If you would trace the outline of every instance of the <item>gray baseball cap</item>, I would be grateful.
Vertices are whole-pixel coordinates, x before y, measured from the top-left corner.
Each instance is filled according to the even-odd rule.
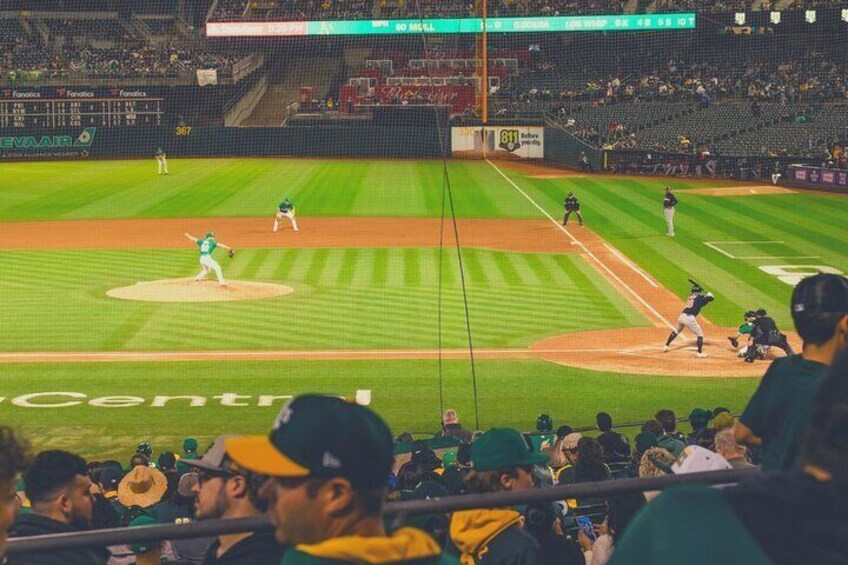
[[[222,435],[217,437],[212,445],[200,459],[192,460],[183,459],[181,462],[193,468],[214,472],[227,473],[234,473],[239,472],[239,468],[235,463],[227,454],[225,447],[225,443],[228,439],[240,437],[236,435]]]
[[[178,485],[178,493],[182,496],[188,498],[195,498],[194,488],[198,482],[198,474],[195,472],[190,472],[183,475],[180,479]]]
[[[821,273],[804,279],[795,287],[792,298],[792,315],[795,317],[825,313],[833,313],[837,314],[848,312],[848,279],[840,275],[825,273]]]

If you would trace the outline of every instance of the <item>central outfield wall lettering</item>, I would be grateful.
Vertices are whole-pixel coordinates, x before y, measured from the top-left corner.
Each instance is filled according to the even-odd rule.
[[[122,395],[91,397],[84,393],[69,391],[44,391],[24,394],[12,397],[0,397],[0,407],[7,406],[28,409],[46,409],[69,408],[88,405],[97,408],[132,408],[136,407],[159,408],[169,407],[196,408],[216,406],[227,407],[269,407],[278,406],[293,398],[293,395],[275,395],[271,394],[249,395],[227,392],[209,397],[201,395],[154,395],[149,398],[137,396]],[[371,403],[371,390],[356,390],[354,398],[358,404],[367,405]]]

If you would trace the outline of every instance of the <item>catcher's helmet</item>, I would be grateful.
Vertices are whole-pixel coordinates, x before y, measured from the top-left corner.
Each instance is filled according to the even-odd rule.
[[[754,311],[747,311],[744,315],[744,317],[746,320],[750,318],[754,318],[756,315]]]

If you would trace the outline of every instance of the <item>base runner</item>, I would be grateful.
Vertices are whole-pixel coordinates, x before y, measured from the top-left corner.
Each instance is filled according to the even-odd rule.
[[[290,198],[286,197],[278,206],[275,220],[273,230],[276,234],[278,230],[280,221],[284,217],[288,218],[291,222],[293,229],[295,232],[299,231],[296,219],[295,208]]]
[[[221,287],[228,286],[223,276],[221,266],[212,258],[212,254],[215,250],[219,246],[229,251],[228,256],[234,258],[234,250],[230,247],[222,243],[215,242],[215,234],[212,232],[208,232],[203,239],[197,238],[187,233],[183,235],[198,246],[200,255],[199,260],[202,267],[201,271],[195,278],[196,281],[202,281],[206,277],[210,270],[214,271],[217,277],[218,282]]]
[[[682,312],[676,322],[675,328],[669,336],[666,343],[663,348],[663,352],[668,352],[670,345],[683,329],[687,328],[697,336],[697,357],[707,357],[703,350],[703,332],[696,319],[702,308],[715,299],[708,291],[705,295],[702,288],[697,285],[693,285],[691,289],[691,293]]]

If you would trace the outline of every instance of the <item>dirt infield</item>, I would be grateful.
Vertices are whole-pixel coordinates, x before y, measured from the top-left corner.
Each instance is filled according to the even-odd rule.
[[[763,375],[767,362],[760,361],[750,364],[744,362],[725,337],[737,334],[735,329],[713,327],[706,333],[704,351],[708,356],[702,359],[696,356],[696,346],[693,336],[677,338],[668,352],[664,352],[662,347],[670,332],[664,328],[635,328],[567,334],[544,340],[532,345],[530,349],[541,358],[552,363],[589,369],[624,373],[675,376],[683,375],[697,377],[711,376],[734,377],[757,377]],[[794,334],[789,339],[796,351],[800,351],[800,341]],[[769,357],[776,358],[782,356],[784,352],[773,350]],[[592,344],[607,344],[606,348],[592,349]]]
[[[149,302],[216,302],[265,299],[291,294],[295,290],[288,286],[277,284],[248,281],[228,281],[227,287],[220,287],[215,280],[209,279],[200,282],[190,278],[181,278],[152,281],[142,281],[133,285],[111,289],[105,294],[110,297],[118,299]]]
[[[35,249],[137,249],[141,240],[146,248],[167,249],[181,248],[190,249],[184,237],[183,232],[198,234],[214,229],[219,240],[236,248],[396,247],[430,247],[439,245],[441,221],[436,218],[370,218],[298,217],[300,232],[284,229],[276,234],[272,232],[273,218],[188,218],[184,219],[80,220],[45,222],[0,222],[0,238],[4,249],[30,250]],[[569,253],[575,250],[547,220],[499,220],[468,219],[457,221],[462,246],[510,251],[549,253]],[[444,244],[449,247],[455,245],[454,233],[449,222],[445,222]]]

